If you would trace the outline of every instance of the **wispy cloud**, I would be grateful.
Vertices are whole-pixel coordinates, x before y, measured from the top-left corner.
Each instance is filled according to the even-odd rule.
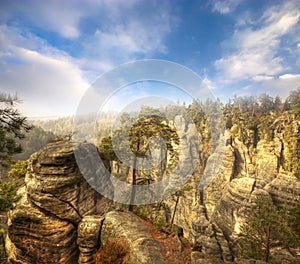
[[[96,77],[108,70],[120,64],[138,58],[146,58],[154,55],[169,52],[165,43],[168,36],[179,22],[171,11],[172,7],[167,1],[163,3],[131,0],[127,1],[108,0],[68,1],[50,1],[46,2],[33,0],[25,3],[16,4],[9,1],[0,2],[0,89],[9,92],[17,92],[24,101],[23,107],[28,115],[67,114],[72,114],[83,92]],[[42,38],[46,36],[47,40]],[[56,45],[59,41],[60,45]]]
[[[213,0],[212,2],[211,0],[212,9],[215,13],[216,12],[223,14],[227,14],[233,12],[236,8],[236,7],[240,5],[244,0]]]
[[[280,76],[279,75],[279,79],[300,79],[300,74],[285,74]],[[300,86],[300,83],[299,84]]]
[[[78,28],[80,20],[87,10],[84,5],[80,7],[78,1],[47,1],[47,5],[42,1],[34,0],[30,0],[25,2],[8,1],[4,1],[1,5],[3,11],[5,12],[0,13],[0,18],[7,20],[11,20],[15,23],[21,26],[24,20],[34,26],[38,28],[57,33],[66,38],[77,38],[80,33]],[[15,20],[16,17],[19,17],[19,19]],[[22,20],[21,22],[20,17]]]
[[[51,115],[72,114],[76,108],[80,97],[89,84],[84,80],[82,71],[73,62],[72,58],[64,53],[44,44],[42,49],[37,48],[44,42],[36,37],[32,39],[19,35],[16,29],[4,26],[0,26],[1,51],[0,58],[1,62],[0,80],[1,90],[12,93],[17,92],[20,98],[24,101],[21,107],[29,116],[40,116]]]
[[[271,80],[275,78],[273,76],[263,75],[257,75],[253,77],[252,80],[254,81],[261,82],[259,81]]]
[[[254,13],[247,9],[243,12],[235,17],[235,25],[233,33],[229,39],[223,41],[222,45],[223,49],[223,56],[214,62],[214,76],[211,81],[216,88],[215,93],[226,100],[224,93],[228,93],[227,98],[233,96],[233,94],[244,95],[257,95],[263,92],[269,93],[274,96],[278,95],[284,98],[288,95],[290,91],[300,86],[300,50],[299,46],[300,40],[300,7],[297,1],[284,1],[267,7],[259,13]]]
[[[232,47],[233,45],[234,52],[216,61],[215,64],[216,69],[226,78],[236,80],[249,79],[259,75],[276,75],[287,69],[285,62],[279,53],[279,49],[283,47],[282,38],[287,36],[293,27],[299,27],[300,13],[300,7],[294,2],[290,2],[280,6],[272,7],[266,11],[260,20],[256,23],[255,27],[244,27],[241,29],[237,28],[234,34],[230,40]],[[291,42],[295,41],[295,37],[290,35],[289,38]],[[295,43],[296,48],[297,43]]]
[[[107,17],[103,14],[105,22],[97,21],[98,25],[95,28],[94,34],[86,38],[83,47],[83,54],[87,57],[94,57],[106,61],[110,61],[116,64],[143,57],[149,57],[158,54],[167,53],[168,51],[166,44],[167,37],[177,27],[178,20],[171,11],[171,6],[166,2],[158,7],[155,2],[147,2],[146,6],[141,8],[138,3],[134,3],[130,6],[125,7],[121,6],[118,8],[111,6],[109,12],[112,16]]]

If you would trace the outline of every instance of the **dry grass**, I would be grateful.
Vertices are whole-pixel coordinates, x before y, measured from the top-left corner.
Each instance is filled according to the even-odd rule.
[[[108,242],[105,246],[101,247],[99,251],[96,254],[95,258],[96,264],[123,264],[127,263],[127,258],[129,251],[129,246],[125,240],[123,239],[115,239],[108,241]]]

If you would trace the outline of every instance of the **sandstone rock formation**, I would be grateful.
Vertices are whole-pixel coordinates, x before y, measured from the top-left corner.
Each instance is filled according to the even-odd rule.
[[[106,214],[103,224],[101,232],[101,244],[105,246],[106,243],[111,240],[118,239],[116,240],[124,239],[130,247],[129,254],[129,259],[130,263],[149,264],[164,264],[165,262],[160,252],[161,248],[160,243],[150,237],[149,231],[141,219],[134,214],[129,212],[112,211]]]
[[[77,244],[78,244],[79,249],[80,253],[78,263],[83,264],[89,264],[87,263],[93,264],[95,261],[94,256],[99,247],[100,243],[100,234],[103,221],[104,217],[95,215],[93,216],[84,216],[78,226]]]
[[[201,181],[201,168],[195,172],[194,176],[187,185],[191,187],[179,201],[175,218],[175,224],[183,228],[185,236],[193,243],[197,245],[198,250],[205,254],[229,261],[233,261],[237,255],[237,251],[236,244],[240,230],[239,227],[247,220],[247,210],[251,207],[251,202],[258,193],[264,193],[272,198],[273,203],[279,207],[285,206],[290,207],[294,206],[300,202],[300,182],[292,172],[286,171],[283,167],[284,151],[286,142],[281,139],[283,134],[279,134],[272,140],[268,140],[262,139],[258,141],[254,151],[253,145],[247,146],[233,136],[230,130],[226,130],[226,140],[227,144],[220,169],[218,173],[214,174],[209,185],[205,188],[203,192],[198,188]],[[273,254],[277,256],[284,256],[286,263],[295,263],[300,262],[299,258],[297,259],[283,249],[278,247]],[[173,212],[175,203],[172,198],[167,201],[169,212]],[[202,263],[200,259],[194,263]],[[211,158],[216,160],[219,159],[215,156]],[[273,263],[277,263],[274,256]]]
[[[102,243],[103,246],[111,240],[124,238],[130,246],[129,257],[131,263],[151,263],[156,264],[165,263],[160,251],[162,245],[149,236],[149,231],[141,219],[132,213],[116,211],[109,212],[112,208],[112,202],[94,190],[80,172],[75,159],[74,150],[79,147],[87,153],[95,146],[88,144],[74,144],[69,141],[49,144],[31,156],[25,180],[26,186],[22,187],[18,192],[21,198],[13,210],[9,212],[8,223],[8,235],[6,241],[6,248],[9,263],[64,263],[68,264],[72,263],[91,264],[95,263],[94,255]],[[105,183],[108,188],[112,185]]]
[[[21,197],[20,201],[16,204],[15,209],[9,213],[8,228],[8,234],[6,246],[8,257],[10,263],[51,263],[72,263],[77,263],[79,254],[79,249],[77,243],[77,227],[83,217],[90,215],[95,215],[102,216],[111,209],[111,201],[103,197],[90,186],[79,170],[74,155],[74,149],[79,146],[68,141],[49,144],[36,153],[31,156],[25,181],[26,185],[19,193]],[[91,144],[81,144],[80,147],[88,150],[95,147]],[[87,247],[81,244],[80,236],[79,241],[81,247]]]
[[[160,244],[149,237],[140,219],[131,213],[116,211],[110,212],[111,202],[95,191],[88,182],[105,185],[108,192],[114,192],[110,189],[111,184],[107,182],[100,182],[94,179],[86,180],[79,170],[74,155],[74,148],[80,147],[87,155],[94,146],[90,144],[74,145],[69,142],[61,142],[48,145],[31,157],[26,178],[26,186],[19,190],[21,198],[14,210],[9,213],[8,234],[6,246],[10,263],[49,263],[49,259],[54,263],[93,263],[93,255],[101,244],[105,245],[111,239],[124,238],[130,246],[130,260],[134,263],[164,263],[160,250]],[[165,215],[169,221],[175,210],[176,199],[178,203],[174,224],[182,228],[184,236],[196,246],[192,256],[192,263],[216,263],[224,261],[239,263],[256,263],[251,260],[237,259],[237,244],[240,227],[246,220],[249,209],[255,197],[262,194],[270,197],[276,207],[293,206],[300,203],[300,181],[291,170],[286,169],[284,162],[288,160],[289,148],[284,132],[284,127],[276,131],[273,140],[254,138],[250,131],[245,131],[250,138],[247,145],[233,135],[233,128],[227,130],[225,136],[226,147],[216,148],[215,153],[205,162],[212,167],[204,170],[204,158],[199,162],[180,197],[170,197],[165,203]],[[193,167],[196,157],[191,145],[192,129],[182,119],[178,119],[184,135],[185,141],[183,145],[186,155],[193,158],[182,165],[188,169]],[[299,259],[285,249],[278,246],[272,253],[272,263],[300,263]],[[174,177],[169,181],[171,187],[177,186],[180,179]],[[93,163],[85,169],[90,170],[89,175],[93,175]],[[212,256],[219,260],[208,260],[206,256]],[[161,175],[166,166],[159,169]]]

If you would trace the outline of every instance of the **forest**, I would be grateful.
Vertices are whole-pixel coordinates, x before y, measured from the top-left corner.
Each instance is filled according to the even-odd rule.
[[[279,165],[284,171],[292,173],[300,180],[300,88],[291,92],[289,96],[283,101],[278,97],[274,98],[266,94],[258,96],[236,96],[225,103],[209,100],[202,102],[195,100],[190,105],[180,104],[167,106],[156,109],[146,106],[142,107],[139,113],[123,113],[119,120],[120,126],[111,133],[111,129],[117,113],[107,113],[103,115],[101,120],[97,120],[97,130],[95,142],[100,151],[101,158],[107,161],[106,165],[113,174],[120,180],[136,185],[157,182],[176,167],[180,151],[180,138],[176,131],[175,124],[176,117],[183,116],[186,120],[190,119],[196,126],[200,149],[198,158],[201,165],[199,171],[203,173],[203,169],[208,161],[211,154],[217,148],[216,143],[226,131],[230,131],[232,137],[243,143],[248,149],[254,165],[259,141],[272,142],[284,130],[283,139],[285,147],[282,151]],[[1,170],[0,185],[0,261],[5,259],[4,243],[6,231],[6,213],[14,207],[14,203],[20,198],[17,193],[18,188],[23,185],[27,166],[27,161],[31,155],[50,142],[67,141],[72,141],[74,133],[81,133],[89,127],[93,121],[89,116],[82,117],[79,131],[73,131],[72,117],[66,117],[55,120],[32,122],[22,115],[15,107],[18,103],[18,97],[6,94],[0,94],[0,164]],[[247,258],[262,259],[268,262],[271,252],[271,247],[275,244],[283,244],[287,247],[299,247],[300,221],[300,208],[299,204],[293,208],[277,207],[261,196],[252,207],[248,223],[241,227],[240,254]],[[151,169],[135,169],[136,157],[144,158],[155,154],[164,156],[159,168]],[[148,207],[133,206],[135,195],[134,186],[129,198],[131,202],[127,209],[147,218],[149,214]],[[155,145],[150,148],[151,139],[155,137],[163,138],[166,148],[166,152],[157,154],[155,148],[160,147]],[[156,226],[163,230],[172,229],[176,206],[170,223],[156,222]],[[176,191],[177,204],[180,198],[185,195],[186,189]],[[129,148],[124,143],[129,137]],[[134,158],[130,160],[130,153],[134,154]],[[115,152],[122,153],[122,157],[118,156]],[[132,170],[128,164],[133,164]],[[117,205],[124,209],[124,205]]]

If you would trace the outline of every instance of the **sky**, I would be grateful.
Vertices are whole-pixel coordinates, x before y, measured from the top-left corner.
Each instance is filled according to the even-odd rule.
[[[137,60],[154,59],[167,60],[184,66],[196,73],[209,88],[215,98],[219,98],[224,102],[235,95],[249,95],[258,96],[263,93],[284,98],[293,90],[300,86],[300,0],[221,0],[194,1],[164,0],[160,1],[114,0],[64,0],[34,1],[0,0],[0,92],[16,93],[22,101],[19,107],[23,114],[32,117],[59,116],[74,115],[82,97],[97,78],[123,64]],[[124,91],[112,97],[106,108],[116,106],[122,103],[122,107],[126,107],[125,97],[138,98],[137,87],[133,85],[128,95]],[[185,98],[175,93],[169,99],[174,100]]]

